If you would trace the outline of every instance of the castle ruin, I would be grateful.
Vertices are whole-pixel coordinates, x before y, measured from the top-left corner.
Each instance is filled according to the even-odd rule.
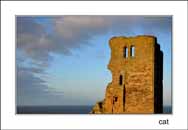
[[[136,114],[159,113],[163,113],[163,53],[160,49],[160,45],[157,42],[157,38],[153,36],[143,35],[142,36],[130,37],[114,37],[110,39],[109,43],[111,50],[111,58],[108,67],[112,74],[112,82],[107,85],[105,97],[103,101],[96,103],[91,112],[95,114],[120,114],[125,113]]]

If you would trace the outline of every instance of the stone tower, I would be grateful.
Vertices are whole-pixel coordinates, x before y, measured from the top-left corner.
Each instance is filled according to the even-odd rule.
[[[163,113],[163,82],[162,84],[163,78],[163,54],[160,49],[160,45],[157,44],[157,40],[155,36],[141,35],[143,36],[129,37],[114,37],[110,39],[109,43],[111,50],[111,58],[108,67],[112,74],[112,82],[108,84],[106,90],[105,99],[102,101],[97,103],[94,107],[91,113],[141,113]]]

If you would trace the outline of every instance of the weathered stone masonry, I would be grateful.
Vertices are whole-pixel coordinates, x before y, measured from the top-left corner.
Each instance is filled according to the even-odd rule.
[[[162,84],[163,78],[163,54],[160,50],[160,46],[157,42],[156,37],[143,35],[144,36],[128,37],[113,37],[109,42],[111,50],[111,58],[108,67],[112,74],[112,82],[108,84],[106,90],[105,99],[102,101],[97,103],[94,107],[91,113],[151,113],[163,113],[163,82]]]

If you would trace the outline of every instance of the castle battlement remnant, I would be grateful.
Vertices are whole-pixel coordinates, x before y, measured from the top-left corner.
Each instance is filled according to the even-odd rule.
[[[163,53],[160,49],[160,45],[157,42],[157,38],[153,36],[145,35],[140,36],[132,37],[124,37],[122,36],[118,37],[114,37],[110,39],[109,43],[111,50],[111,58],[108,67],[112,74],[112,82],[108,84],[104,100],[96,104],[91,112],[92,113],[100,113],[104,114],[117,113],[142,113],[140,114],[147,113],[163,113]]]

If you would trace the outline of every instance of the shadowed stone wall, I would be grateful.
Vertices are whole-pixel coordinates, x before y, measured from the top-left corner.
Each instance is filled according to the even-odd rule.
[[[108,67],[112,74],[112,82],[108,84],[106,90],[105,99],[102,101],[97,103],[94,107],[91,113],[162,113],[163,107],[163,88],[162,84],[163,76],[163,54],[161,50],[160,52],[160,47],[155,37],[153,36],[137,36],[135,37],[114,37],[110,39],[109,43],[111,50],[111,58]]]

